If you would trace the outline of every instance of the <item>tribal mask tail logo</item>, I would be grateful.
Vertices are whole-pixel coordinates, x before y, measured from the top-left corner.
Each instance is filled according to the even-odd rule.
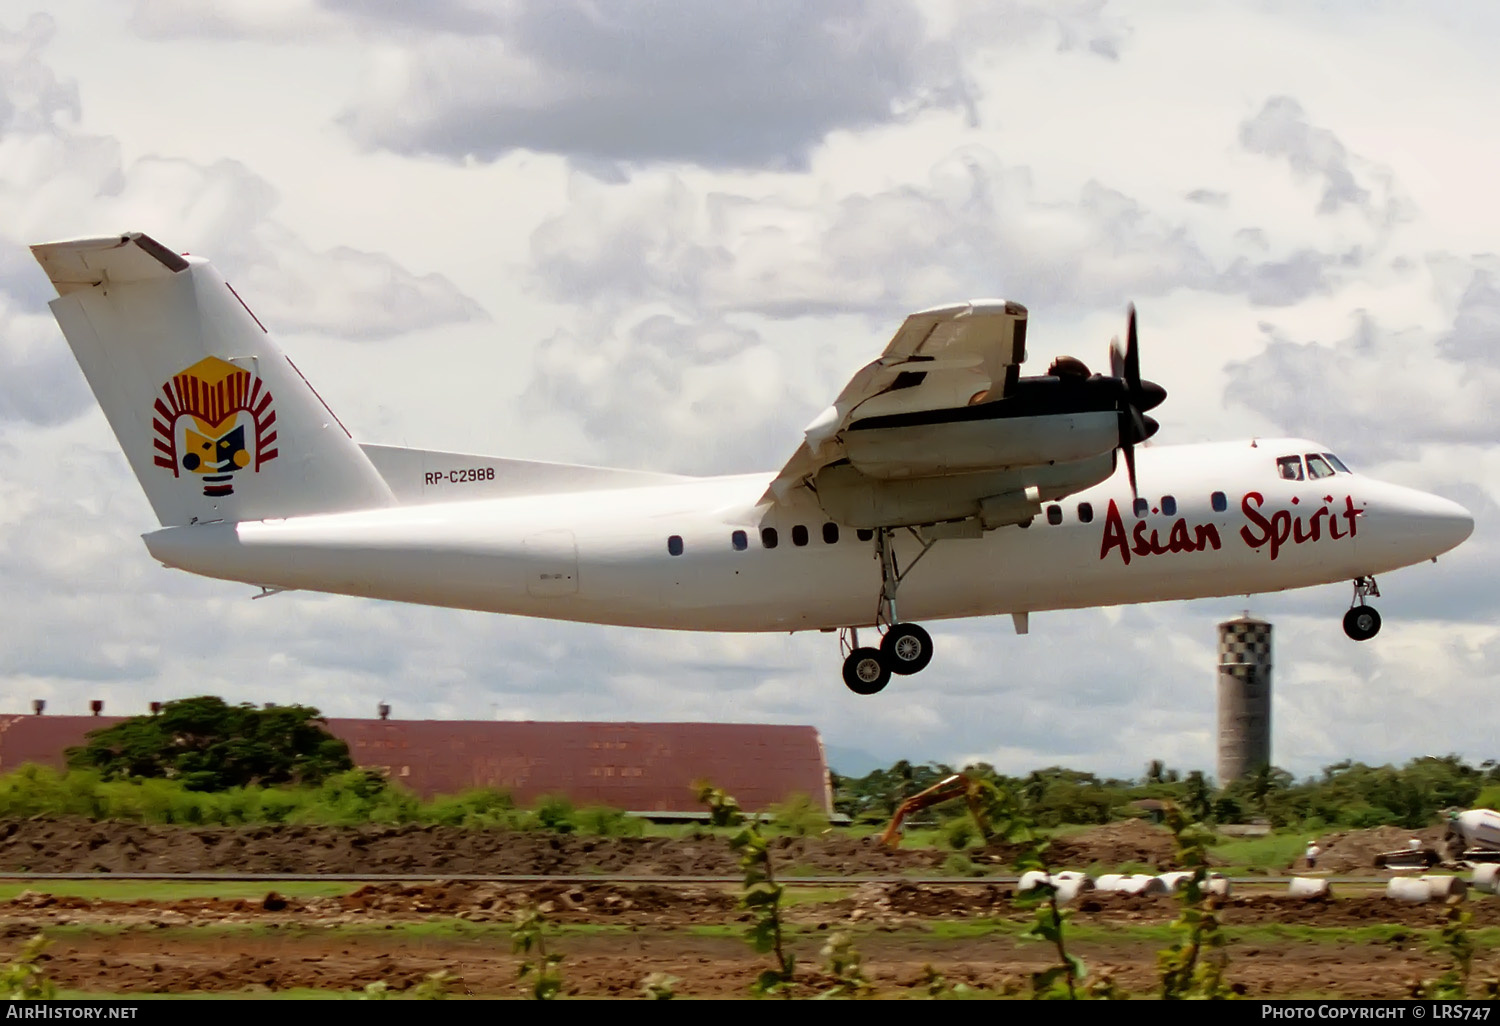
[[[154,406],[155,465],[172,470],[175,478],[185,471],[201,476],[205,496],[215,498],[233,494],[233,477],[239,471],[259,472],[261,466],[278,455],[272,396],[257,376],[218,357],[209,357],[180,372],[163,385]]]

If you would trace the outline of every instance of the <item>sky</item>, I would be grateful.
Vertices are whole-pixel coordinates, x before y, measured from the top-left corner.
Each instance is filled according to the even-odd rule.
[[[1500,440],[1492,410],[1500,389],[1500,151],[1492,144],[1500,9],[1490,3],[964,2],[456,0],[0,0],[0,711],[80,713],[96,698],[113,714],[188,695],[315,705],[329,715],[440,718],[812,723],[844,773],[908,760],[991,763],[1009,773],[1053,765],[1137,777],[1151,760],[1214,772],[1216,623],[1247,611],[1274,622],[1273,761],[1300,776],[1347,757],[1378,764],[1451,751],[1476,762],[1500,756],[1500,644],[1493,581],[1500,570]],[[1131,301],[1139,308],[1143,373],[1169,390],[1154,445],[1285,434],[1314,437],[1362,473],[1455,498],[1476,514],[1474,537],[1443,560],[1381,577],[1382,635],[1357,646],[1340,631],[1348,584],[1270,595],[1032,615],[1030,635],[1016,637],[1007,616],[931,623],[937,653],[931,668],[866,699],[843,688],[833,636],[692,634],[567,624],[293,592],[251,602],[252,589],[160,568],[138,539],[157,525],[45,304],[54,295],[27,244],[133,230],[214,261],[360,441],[698,474],[777,470],[809,422],[915,309],[998,295],[1028,306],[1030,366],[1067,352],[1099,367]]]

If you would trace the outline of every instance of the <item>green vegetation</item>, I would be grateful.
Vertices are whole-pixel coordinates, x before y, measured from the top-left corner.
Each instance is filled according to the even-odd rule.
[[[29,941],[15,960],[0,970],[0,1000],[51,1000],[57,996],[57,989],[37,964],[49,942],[45,937],[39,934]]]
[[[558,967],[564,956],[555,952],[549,953],[546,949],[545,921],[539,909],[531,908],[516,913],[512,935],[512,950],[527,957],[518,968],[518,976],[523,982],[531,977],[531,996],[537,1000],[554,1000],[562,990],[562,979]]]
[[[606,836],[635,836],[644,832],[644,822],[619,810],[597,807],[576,808],[564,798],[543,798],[534,810],[518,809],[507,793],[491,789],[477,789],[424,802],[375,771],[351,770],[328,777],[316,786],[245,786],[216,791],[197,790],[182,780],[132,778],[108,781],[95,771],[74,769],[62,774],[42,766],[28,765],[0,779],[0,818],[80,816],[93,819],[186,825],[231,825],[273,823],[336,825],[397,825],[414,823],[485,829],[544,830]]]
[[[298,705],[258,708],[248,702],[232,706],[217,697],[205,696],[164,703],[158,714],[132,717],[110,727],[89,733],[87,745],[67,750],[69,767],[97,770],[104,779],[151,778],[178,780],[191,791],[220,791],[232,787],[287,784],[318,784],[332,775],[354,769],[347,745],[318,725],[324,721],[316,708]]]
[[[1187,935],[1158,954],[1158,964],[1162,985],[1161,996],[1165,1000],[1231,998],[1235,993],[1224,979],[1227,962],[1226,941],[1218,920],[1218,899],[1207,890],[1207,844],[1211,836],[1199,823],[1193,822],[1176,804],[1168,803],[1164,811],[1167,824],[1176,839],[1178,862],[1191,873],[1183,890],[1183,913],[1172,926]]]
[[[1492,760],[1475,767],[1451,755],[1413,759],[1400,768],[1343,761],[1325,768],[1320,775],[1299,782],[1284,771],[1271,766],[1220,790],[1202,772],[1181,773],[1154,759],[1139,780],[1114,779],[1060,767],[1043,768],[1021,777],[1004,776],[984,762],[962,768],[967,776],[1022,795],[1035,827],[1045,830],[1104,823],[1124,817],[1160,815],[1162,802],[1171,802],[1205,825],[1254,821],[1301,832],[1340,828],[1363,828],[1389,824],[1415,829],[1435,822],[1443,808],[1500,807],[1500,764]],[[873,825],[887,822],[903,800],[956,772],[945,764],[917,765],[903,761],[859,778],[835,777],[835,809],[860,824]],[[909,821],[907,843],[942,844],[960,851],[978,837],[965,818],[964,803],[954,800],[926,811],[926,819]],[[1296,854],[1281,859],[1283,839],[1267,839],[1268,850],[1246,849],[1243,864],[1284,867]],[[1242,864],[1240,856],[1225,856],[1236,865]]]
[[[729,837],[729,845],[739,855],[745,883],[739,904],[752,914],[752,922],[746,933],[746,938],[758,953],[774,955],[774,967],[761,972],[750,988],[755,997],[778,995],[789,998],[794,979],[795,960],[785,947],[781,908],[784,887],[776,882],[768,844],[755,822],[744,815],[733,797],[705,782],[698,786],[698,798],[709,810],[713,826],[733,828],[736,832]]]
[[[54,880],[23,882],[6,880],[0,882],[0,901],[10,901],[23,892],[44,890],[47,895],[87,898],[93,900],[126,902],[147,901],[155,903],[206,898],[226,900],[263,900],[267,891],[267,884],[262,882],[186,882],[151,880]],[[358,882],[278,881],[274,884],[278,894],[290,898],[332,897],[347,894],[364,885]]]

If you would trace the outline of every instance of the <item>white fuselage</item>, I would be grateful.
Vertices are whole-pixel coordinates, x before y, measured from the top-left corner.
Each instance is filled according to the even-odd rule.
[[[825,541],[827,518],[810,494],[786,504],[759,505],[772,474],[695,479],[643,486],[397,506],[369,511],[169,528],[145,537],[152,554],[170,567],[271,588],[300,589],[528,616],[655,628],[721,631],[791,631],[875,624],[882,577],[872,542],[841,526]],[[899,589],[899,616],[910,621],[1264,592],[1370,576],[1435,557],[1460,543],[1473,529],[1466,510],[1438,497],[1343,472],[1313,480],[1287,480],[1278,475],[1277,456],[1327,451],[1313,442],[1279,439],[1220,444],[1152,447],[1138,451],[1139,488],[1149,510],[1137,518],[1123,469],[1099,485],[1047,506],[1033,523],[935,543]],[[914,533],[902,530],[894,543],[902,570],[922,549]],[[762,542],[766,528],[776,531],[774,549]],[[1223,510],[1214,509],[1213,493],[1223,493]]]

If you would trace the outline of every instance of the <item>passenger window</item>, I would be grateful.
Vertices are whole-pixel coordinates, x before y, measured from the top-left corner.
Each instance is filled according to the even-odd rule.
[[[778,535],[776,529],[772,527],[766,527],[761,529],[761,538],[764,549],[773,549],[777,547],[778,541]]]
[[[1321,456],[1314,454],[1307,454],[1305,458],[1307,471],[1309,479],[1317,479],[1334,475],[1334,470]]]
[[[871,541],[874,536],[874,531],[869,529],[857,529],[856,534],[859,541]]]
[[[1211,499],[1211,504],[1213,511],[1221,513],[1227,511],[1227,499],[1225,493],[1220,491],[1212,492]]]
[[[732,533],[732,544],[735,551],[745,551],[748,547],[748,539],[745,531],[741,530],[737,530]]]
[[[1175,516],[1177,512],[1177,505],[1173,496],[1168,495],[1162,497],[1160,507],[1162,514],[1169,516]]]
[[[836,544],[839,539],[839,532],[838,525],[831,522],[823,524],[822,531],[823,541],[827,544]]]
[[[1133,509],[1134,515],[1138,518],[1144,518],[1147,514],[1149,510],[1149,502],[1144,498],[1139,497],[1135,499]]]
[[[1323,456],[1335,467],[1337,471],[1345,473],[1352,473],[1346,465],[1335,455],[1331,453],[1324,453]]]
[[[1054,504],[1048,506],[1046,513],[1048,523],[1052,525],[1060,525],[1063,520],[1063,512],[1059,505]]]
[[[795,546],[805,546],[808,544],[809,534],[805,525],[795,525],[792,530],[792,539]]]
[[[1304,479],[1302,463],[1299,456],[1285,456],[1277,459],[1278,474],[1283,479],[1300,481]]]
[[[1080,502],[1077,508],[1077,513],[1079,521],[1083,523],[1090,523],[1093,518],[1093,512],[1091,504],[1087,502]]]
[[[683,540],[681,536],[674,535],[669,537],[668,542],[668,550],[670,555],[675,556],[680,556],[683,552]]]

